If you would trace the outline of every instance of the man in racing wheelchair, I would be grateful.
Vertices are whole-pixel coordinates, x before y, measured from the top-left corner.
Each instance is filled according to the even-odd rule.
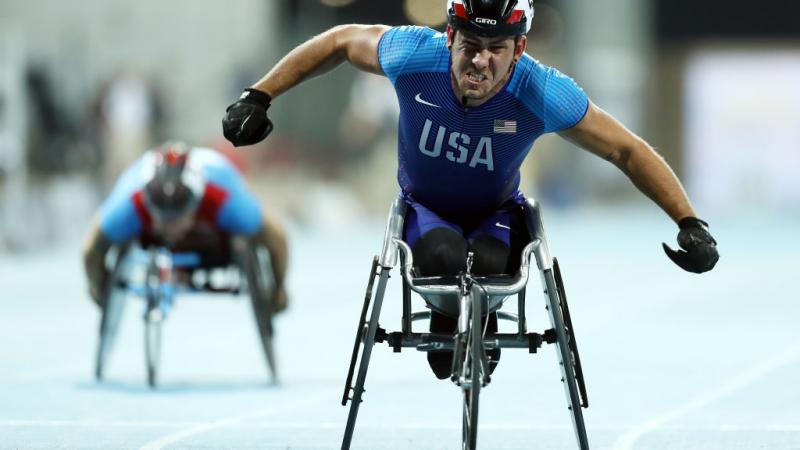
[[[136,240],[143,247],[164,247],[174,252],[192,252],[200,255],[200,268],[211,268],[229,265],[233,262],[232,241],[233,236],[242,236],[251,244],[263,246],[269,254],[274,284],[270,292],[264,292],[261,298],[269,302],[272,312],[283,311],[287,306],[287,294],[284,284],[288,254],[287,242],[284,230],[273,218],[266,214],[253,194],[249,192],[239,172],[222,154],[207,148],[192,148],[181,142],[167,142],[159,147],[149,150],[122,174],[112,192],[104,202],[92,223],[84,246],[83,259],[91,298],[102,308],[110,274],[105,262],[107,253],[114,245],[119,247]],[[186,282],[191,279],[191,273],[184,272]]]
[[[266,138],[274,127],[266,113],[274,100],[303,81],[326,72],[346,61],[358,69],[387,77],[395,88],[400,108],[398,131],[398,181],[406,214],[398,236],[411,247],[416,277],[455,276],[468,268],[476,275],[514,274],[521,263],[520,250],[529,239],[523,213],[526,200],[520,190],[520,167],[536,139],[546,133],[555,133],[615,165],[678,226],[679,252],[663,245],[668,257],[684,270],[699,273],[713,269],[718,259],[716,244],[705,222],[699,219],[677,177],[656,150],[591,101],[576,81],[526,54],[527,35],[534,19],[532,0],[446,0],[447,27],[444,33],[420,26],[340,25],[320,34],[295,48],[229,106],[222,121],[224,136],[236,146],[252,145]],[[438,379],[450,377],[452,352],[428,352],[428,360]],[[348,448],[367,369],[362,363],[347,431],[341,448]],[[455,330],[456,320],[440,311],[431,311],[430,331],[449,334]],[[389,258],[381,262],[382,272],[377,291],[385,288],[386,272],[394,264]],[[499,360],[499,349],[490,349],[489,371]],[[496,317],[488,317],[487,333],[497,330]],[[368,361],[371,343],[365,345],[363,357]],[[469,253],[474,254],[471,268],[467,264]],[[374,331],[376,314],[369,327]],[[372,311],[380,310],[377,299]]]
[[[346,61],[356,68],[388,77],[394,86],[400,103],[398,180],[409,209],[403,238],[411,245],[420,276],[453,275],[464,270],[467,251],[475,252],[474,272],[480,275],[514,272],[519,260],[520,240],[528,239],[519,216],[524,197],[519,190],[520,167],[535,140],[544,133],[556,132],[566,139],[616,165],[679,226],[678,241],[683,250],[677,252],[663,245],[668,257],[685,270],[698,273],[711,270],[719,259],[715,241],[693,208],[674,172],[653,148],[596,105],[572,79],[551,67],[545,66],[525,53],[527,38],[533,19],[533,3],[525,0],[447,0],[448,26],[444,34],[418,26],[344,25],[330,29],[294,49],[228,108],[222,124],[225,136],[236,146],[251,145],[264,139],[274,128],[266,113],[273,100],[306,79],[322,73]],[[448,354],[428,353],[429,363],[439,379],[448,377]],[[452,331],[455,321],[434,312],[430,331]],[[496,364],[500,351],[493,351],[493,360]],[[489,327],[497,327],[492,318]]]

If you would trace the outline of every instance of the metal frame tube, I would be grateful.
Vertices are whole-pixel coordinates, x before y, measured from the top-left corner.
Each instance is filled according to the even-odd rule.
[[[394,242],[397,239],[401,239],[404,225],[404,220],[407,206],[402,197],[398,197],[394,201],[390,210],[385,231],[382,247],[380,261],[381,266],[385,268],[391,268],[395,266],[397,261],[397,248]]]
[[[415,348],[421,351],[452,351],[454,347],[452,334],[426,333],[405,333],[397,335],[390,335],[388,344],[391,346],[397,344],[396,339],[401,339],[399,346],[405,348]],[[500,333],[483,338],[484,344],[488,349],[497,348],[529,348],[529,334],[521,335],[514,333]],[[530,333],[531,335],[535,334],[541,336],[539,333]]]
[[[390,269],[384,267],[381,271],[366,334],[364,340],[360,363],[352,398],[345,431],[341,448],[344,450],[349,449],[351,442],[359,407],[362,400],[361,398],[364,391],[364,385],[372,350],[375,343],[375,337],[382,304]]]
[[[550,314],[551,323],[557,335],[557,344],[561,373],[565,391],[576,437],[581,450],[588,450],[589,446],[581,406],[580,396],[575,376],[574,363],[568,343],[562,311],[558,296],[555,280],[552,269],[542,272],[543,284],[545,288],[544,293],[547,301]]]
[[[479,316],[477,320],[473,318],[473,329],[481,327],[479,311],[475,306],[475,302],[482,301],[484,297],[518,295],[518,332],[514,334],[496,334],[489,338],[484,338],[481,331],[473,341],[482,340],[483,349],[513,347],[535,349],[547,334],[526,333],[525,304],[525,289],[529,275],[530,257],[534,255],[540,273],[551,321],[555,332],[562,375],[577,440],[582,450],[589,448],[581,407],[580,398],[574,375],[574,367],[553,271],[553,261],[547,245],[538,203],[533,199],[527,199],[525,207],[527,224],[533,240],[522,251],[520,270],[508,284],[472,286],[468,295],[461,295],[458,328],[460,333],[468,331],[467,313]],[[391,333],[388,338],[389,345],[396,348],[413,347],[423,351],[453,351],[455,347],[453,336],[430,333],[412,333],[411,322],[417,316],[410,311],[410,289],[422,295],[456,295],[462,294],[460,284],[415,286],[413,272],[413,255],[410,247],[402,239],[403,224],[407,205],[401,196],[392,203],[379,261],[382,268],[371,316],[364,340],[364,347],[343,442],[342,449],[349,449],[354,428],[372,348],[374,344],[378,321],[389,270],[397,263],[398,254],[402,258],[400,268],[404,283],[402,333]]]
[[[515,294],[522,290],[526,287],[529,275],[529,261],[532,252],[540,246],[541,242],[538,238],[528,244],[522,251],[520,269],[516,275],[509,284],[499,285],[485,285],[480,288],[489,296],[507,296]],[[399,239],[394,239],[395,244],[403,255],[404,263],[401,268],[402,274],[412,290],[422,295],[437,295],[460,294],[460,285],[440,285],[418,286],[414,285],[413,264],[413,257],[411,249],[408,244]]]

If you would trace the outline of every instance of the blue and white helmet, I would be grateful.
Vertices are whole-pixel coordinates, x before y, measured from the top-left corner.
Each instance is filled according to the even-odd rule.
[[[448,22],[453,29],[460,29],[482,37],[515,36],[527,34],[531,27],[534,15],[533,0],[447,0],[447,12]]]

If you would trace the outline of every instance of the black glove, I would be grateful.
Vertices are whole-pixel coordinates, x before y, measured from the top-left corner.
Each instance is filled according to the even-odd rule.
[[[675,251],[662,242],[664,251],[673,262],[686,271],[697,273],[702,273],[713,269],[719,258],[715,240],[709,232],[707,223],[695,217],[687,217],[680,220],[679,225],[680,230],[677,239],[682,250]]]
[[[273,129],[273,124],[267,116],[267,110],[270,106],[271,98],[267,93],[250,88],[244,90],[239,100],[229,106],[226,110],[226,114],[222,120],[223,134],[235,147],[250,145],[260,142],[270,134]]]

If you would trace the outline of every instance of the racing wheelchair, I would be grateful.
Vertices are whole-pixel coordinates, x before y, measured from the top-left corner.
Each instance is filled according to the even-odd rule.
[[[237,296],[245,292],[249,297],[268,370],[273,381],[277,381],[277,365],[273,339],[274,334],[272,300],[274,283],[269,268],[269,253],[261,246],[253,246],[245,236],[225,237],[215,245],[214,251],[172,251],[165,246],[148,239],[119,246],[108,255],[105,262],[110,275],[105,287],[96,358],[95,375],[98,381],[103,379],[108,358],[112,350],[128,295],[142,298],[144,302],[143,314],[145,359],[148,386],[156,387],[160,362],[162,327],[172,308],[177,294],[206,293],[223,293]]]
[[[381,254],[373,259],[342,399],[343,406],[351,402],[341,449],[349,449],[352,439],[373,346],[385,342],[397,353],[406,348],[415,348],[420,351],[453,351],[451,381],[463,391],[462,432],[462,449],[474,450],[477,444],[479,393],[491,381],[487,351],[496,348],[523,348],[534,354],[544,343],[556,345],[567,401],[578,446],[582,450],[589,448],[582,409],[589,407],[583,373],[558,262],[550,254],[546,241],[538,203],[531,198],[522,206],[531,240],[522,251],[520,268],[515,276],[476,276],[471,273],[472,254],[467,255],[467,269],[456,277],[415,277],[412,251],[402,238],[406,204],[401,197],[392,204],[385,231]],[[552,328],[540,333],[527,331],[525,312],[525,289],[528,281],[529,261],[532,254],[536,259]],[[403,284],[401,332],[388,332],[379,326],[381,307],[390,273],[399,258]],[[411,290],[421,295],[429,309],[457,318],[457,327],[454,334],[412,332],[411,322],[431,318],[431,311],[411,312]],[[487,332],[486,321],[490,313],[496,313],[499,319],[517,322],[517,333]],[[499,310],[506,300],[515,294],[517,298],[517,314]]]

